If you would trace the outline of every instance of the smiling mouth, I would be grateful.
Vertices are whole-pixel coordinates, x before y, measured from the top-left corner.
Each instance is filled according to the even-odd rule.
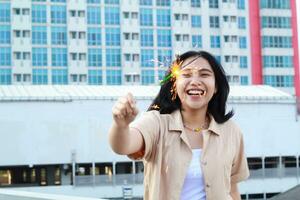
[[[188,91],[187,89],[187,94],[191,96],[204,96],[206,93],[206,91],[201,89],[189,89]]]

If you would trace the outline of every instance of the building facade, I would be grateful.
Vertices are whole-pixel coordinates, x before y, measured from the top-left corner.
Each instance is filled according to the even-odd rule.
[[[212,52],[224,67],[228,75],[229,82],[234,85],[263,84],[273,85],[300,97],[299,86],[299,68],[297,40],[296,0],[152,0],[26,0],[22,1],[14,0],[0,0],[0,84],[25,84],[42,85],[46,84],[119,85],[148,85],[157,84],[163,77],[167,67],[176,54],[182,53],[188,50],[198,50],[202,49]]]

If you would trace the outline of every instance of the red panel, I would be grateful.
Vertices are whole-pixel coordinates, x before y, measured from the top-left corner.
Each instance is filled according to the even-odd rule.
[[[261,34],[260,29],[261,31],[260,22],[260,12],[259,0],[249,0],[249,11],[250,31],[250,35],[251,55],[251,60],[252,80],[252,84],[262,84],[262,64],[261,43]]]
[[[292,34],[293,32],[292,40],[292,44],[294,52],[293,62],[294,64],[295,78],[294,76],[295,92],[297,97],[300,98],[300,78],[299,57],[298,40],[297,21],[296,1],[297,0],[291,0],[290,2],[291,6],[292,18]],[[300,3],[299,1],[298,3]]]

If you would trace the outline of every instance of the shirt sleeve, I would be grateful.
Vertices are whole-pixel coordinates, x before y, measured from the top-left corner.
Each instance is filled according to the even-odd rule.
[[[135,129],[140,132],[144,140],[145,147],[141,152],[137,152],[127,156],[131,159],[136,160],[144,159],[148,162],[155,153],[156,145],[158,143],[160,131],[159,118],[159,112],[157,111],[149,111],[144,113],[138,118],[129,125],[130,129]]]
[[[240,132],[239,137],[236,152],[234,159],[231,172],[231,182],[234,183],[240,182],[247,179],[249,176],[249,170],[248,166],[247,159],[244,152],[244,145],[243,136]]]

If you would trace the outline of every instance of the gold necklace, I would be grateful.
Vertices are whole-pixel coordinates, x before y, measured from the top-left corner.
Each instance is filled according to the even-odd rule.
[[[187,129],[196,133],[199,133],[206,128],[207,128],[208,120],[208,119],[206,116],[204,124],[200,127],[194,128],[192,128],[188,126],[185,124],[182,125]]]

